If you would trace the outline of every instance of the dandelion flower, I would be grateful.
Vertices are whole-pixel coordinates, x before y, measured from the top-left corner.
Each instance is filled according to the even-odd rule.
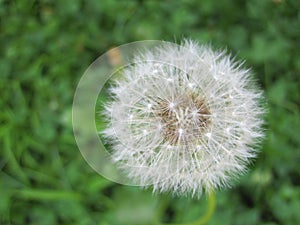
[[[217,52],[206,46],[200,46],[195,41],[185,40],[181,45],[163,46],[136,55],[131,65],[124,68],[122,72],[123,76],[114,82],[110,89],[112,100],[105,104],[104,113],[109,122],[107,128],[101,132],[104,137],[112,143],[112,158],[128,176],[142,186],[152,184],[153,190],[161,192],[170,191],[181,196],[188,193],[200,197],[203,191],[208,193],[216,189],[229,185],[233,179],[245,171],[248,163],[256,155],[255,146],[263,135],[261,127],[262,123],[261,115],[264,111],[260,103],[262,92],[257,89],[248,70],[241,67],[241,63],[233,61],[230,57],[223,52]]]

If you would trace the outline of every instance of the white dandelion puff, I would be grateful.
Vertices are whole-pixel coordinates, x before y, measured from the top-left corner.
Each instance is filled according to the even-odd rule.
[[[123,73],[123,78],[116,81],[110,89],[113,100],[105,105],[105,114],[109,122],[108,128],[101,132],[105,139],[112,140],[112,158],[126,173],[129,177],[142,186],[153,184],[153,190],[162,192],[171,191],[176,194],[182,194],[191,193],[200,197],[203,190],[208,193],[215,189],[229,185],[233,178],[244,172],[250,159],[257,155],[254,147],[259,141],[263,135],[261,127],[263,123],[261,116],[264,111],[260,103],[262,92],[258,90],[252,80],[249,70],[243,69],[240,63],[234,61],[223,52],[216,52],[206,46],[199,46],[195,41],[184,41],[182,45],[157,48],[138,55],[134,58],[132,65],[124,68]]]

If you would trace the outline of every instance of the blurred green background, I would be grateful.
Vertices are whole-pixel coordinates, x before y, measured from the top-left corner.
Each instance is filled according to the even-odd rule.
[[[214,215],[209,224],[236,225],[253,225],[300,224],[300,39],[300,0],[253,0],[157,1],[112,1],[108,0],[94,1],[75,0],[55,1],[45,0],[11,1],[0,0],[0,194],[0,224],[33,224],[44,225],[63,224],[86,225],[153,225],[161,221],[166,223],[173,222],[182,223],[195,220],[204,213],[207,202],[206,196],[199,200],[168,195],[152,195],[151,190],[142,190],[136,187],[123,186],[110,182],[93,171],[83,159],[76,145],[72,131],[71,116],[73,95],[77,84],[84,71],[96,58],[114,46],[138,40],[153,39],[179,42],[184,37],[195,39],[202,43],[210,43],[216,48],[226,48],[239,59],[246,60],[246,66],[251,67],[261,87],[265,92],[269,112],[267,116],[266,137],[260,154],[250,167],[250,171],[245,175],[230,189],[218,191],[216,195],[217,207]]]

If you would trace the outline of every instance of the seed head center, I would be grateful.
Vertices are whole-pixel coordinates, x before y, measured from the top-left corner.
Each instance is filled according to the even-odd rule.
[[[189,93],[184,94],[186,95],[182,95],[175,100],[177,101],[171,102],[166,99],[158,99],[157,102],[153,108],[155,115],[161,121],[159,121],[162,126],[161,132],[165,141],[173,145],[180,143],[193,142],[206,133],[204,132],[208,127],[210,123],[210,111],[204,97]]]

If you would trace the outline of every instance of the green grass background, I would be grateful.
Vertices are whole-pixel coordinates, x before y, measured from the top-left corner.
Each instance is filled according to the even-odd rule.
[[[157,221],[182,223],[195,220],[204,213],[207,202],[205,197],[199,200],[168,195],[152,195],[151,190],[142,190],[136,187],[123,186],[106,180],[91,169],[83,159],[76,145],[72,131],[71,116],[73,94],[80,78],[90,63],[109,49],[118,45],[138,40],[153,39],[179,42],[184,37],[195,39],[201,43],[210,43],[216,48],[226,48],[240,59],[246,60],[246,66],[251,67],[262,89],[264,89],[268,107],[266,138],[258,158],[250,167],[250,171],[245,175],[232,188],[216,192],[217,205],[216,211],[209,224],[236,225],[252,225],[256,224],[269,225],[283,224],[292,225],[300,224],[300,39],[300,2],[296,0],[254,0],[156,1],[144,1],[76,0],[54,1],[47,0],[33,1],[0,0],[0,224],[26,224],[49,225],[57,224],[92,225],[134,225],[157,224]]]

